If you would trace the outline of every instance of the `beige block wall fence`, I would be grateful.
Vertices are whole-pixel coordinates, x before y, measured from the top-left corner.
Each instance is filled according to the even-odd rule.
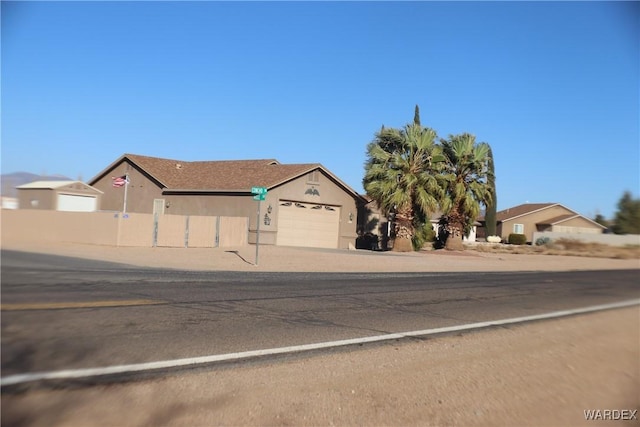
[[[613,246],[636,246],[640,245],[640,235],[619,235],[588,232],[584,233],[578,232],[573,232],[569,233],[565,232],[533,232],[533,241],[534,245],[538,238],[547,238],[552,241],[561,239],[572,240],[578,240],[587,243],[598,243]]]
[[[37,210],[1,210],[1,229],[3,242],[38,242],[49,243],[62,242],[114,246],[159,247],[232,247],[248,245],[248,217],[222,217],[174,215],[161,215],[156,218],[152,214],[101,212],[68,212]]]

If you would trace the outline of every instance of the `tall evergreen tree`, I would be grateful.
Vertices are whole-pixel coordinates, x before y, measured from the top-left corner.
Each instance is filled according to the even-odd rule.
[[[414,112],[414,118],[413,123],[418,126],[421,126],[419,106],[416,104]]]
[[[618,203],[618,210],[615,215],[614,224],[612,227],[612,231],[616,234],[640,234],[640,198],[634,199],[630,191],[625,191]]]
[[[496,217],[497,209],[497,195],[495,181],[495,171],[493,154],[490,145],[488,151],[488,162],[487,183],[492,194],[491,200],[485,204],[485,223],[486,237],[496,235],[497,223]]]
[[[610,228],[610,223],[602,214],[598,213],[599,214],[596,214],[594,219],[592,220],[595,222],[605,227]]]

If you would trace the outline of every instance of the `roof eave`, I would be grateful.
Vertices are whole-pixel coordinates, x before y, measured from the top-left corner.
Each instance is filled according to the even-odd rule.
[[[242,189],[182,189],[164,188],[162,193],[242,193],[251,194],[251,190],[246,188]]]

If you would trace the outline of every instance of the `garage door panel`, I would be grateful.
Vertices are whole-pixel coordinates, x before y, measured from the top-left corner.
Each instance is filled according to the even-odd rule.
[[[339,212],[338,208],[326,209],[323,205],[303,204],[304,208],[299,207],[292,203],[290,206],[279,205],[278,222],[278,230],[276,242],[278,245],[291,246],[336,248],[338,244],[339,226]],[[312,209],[315,206],[321,206],[320,208]]]
[[[91,212],[97,210],[97,198],[93,196],[88,196],[64,194],[58,194],[57,201],[57,211]]]

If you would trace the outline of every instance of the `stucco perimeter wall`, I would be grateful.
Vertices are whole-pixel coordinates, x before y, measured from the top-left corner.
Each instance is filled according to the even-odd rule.
[[[550,232],[533,232],[533,244],[538,238],[545,237],[551,239],[552,241],[560,239],[575,240],[592,243],[599,243],[614,246],[636,245],[640,245],[640,235],[623,235],[583,233],[572,233]]]
[[[217,217],[166,215],[158,215],[157,224],[153,214],[98,212],[67,212],[35,210],[1,210],[1,236],[3,244],[14,242],[41,242],[45,243],[67,242],[99,245],[149,247],[156,246],[179,247],[222,247],[243,246],[248,244],[248,219],[243,217]]]
[[[118,236],[118,220],[110,213],[84,212],[69,212],[46,210],[17,209],[19,210],[1,210],[1,222],[2,242],[41,242],[45,243],[60,242],[70,242],[103,245],[116,245]]]

